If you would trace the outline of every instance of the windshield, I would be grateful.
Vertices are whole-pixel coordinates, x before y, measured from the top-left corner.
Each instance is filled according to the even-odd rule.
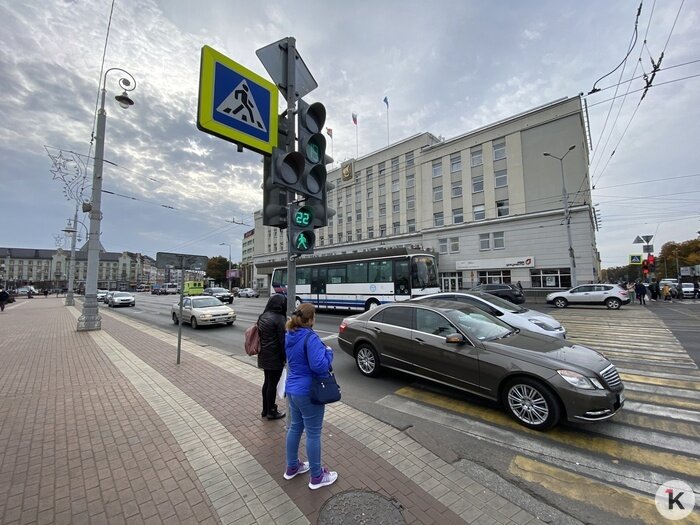
[[[513,333],[512,328],[508,325],[489,315],[481,311],[470,311],[454,310],[452,318],[460,328],[471,337],[473,337],[481,341],[498,339],[509,335]]]
[[[223,293],[227,292],[227,290],[223,288],[212,288],[211,291],[213,293]]]
[[[125,292],[117,292],[112,295],[115,297],[127,297],[131,295]]]
[[[527,309],[523,308],[497,296],[491,294],[485,293],[478,293],[477,296],[487,301],[493,305],[503,310],[514,313],[522,313],[527,311]]]
[[[204,308],[220,306],[224,304],[216,298],[214,297],[209,297],[205,298],[201,298],[193,299],[192,304],[193,308]]]
[[[427,256],[414,256],[411,260],[412,289],[422,289],[430,287],[438,287],[437,267],[434,258]]]

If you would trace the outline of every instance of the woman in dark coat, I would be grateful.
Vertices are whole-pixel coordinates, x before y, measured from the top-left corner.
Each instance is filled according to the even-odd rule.
[[[276,399],[277,386],[286,362],[285,348],[286,296],[277,293],[269,299],[264,311],[258,319],[258,328],[261,342],[258,357],[258,367],[263,369],[265,377],[262,389],[263,406],[261,416],[270,420],[283,418],[286,414],[277,410]]]

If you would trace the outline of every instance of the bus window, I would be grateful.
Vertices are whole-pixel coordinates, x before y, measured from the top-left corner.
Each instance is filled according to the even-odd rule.
[[[326,292],[327,272],[325,268],[311,268],[311,281],[310,294],[325,294]]]
[[[297,278],[296,285],[305,285],[310,284],[311,280],[311,268],[297,268]]]
[[[423,256],[417,256],[412,258],[412,287],[415,289],[424,289],[428,287],[438,287],[436,267],[434,263],[434,259]]]
[[[383,282],[393,282],[392,269],[392,261],[373,261],[369,263],[368,274],[368,282],[372,283]]]
[[[366,262],[362,262],[358,263],[349,263],[347,266],[347,282],[352,283],[363,283],[367,282],[368,274],[368,268]]]
[[[347,282],[346,275],[346,269],[345,264],[341,266],[332,266],[328,268],[327,273],[327,282],[330,284],[342,284]]]
[[[395,295],[410,295],[409,268],[409,260],[400,260],[394,262],[394,291]]]

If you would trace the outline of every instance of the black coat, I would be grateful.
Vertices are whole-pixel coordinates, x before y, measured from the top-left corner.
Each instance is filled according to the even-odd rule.
[[[285,346],[286,305],[286,296],[279,294],[275,294],[269,299],[264,311],[258,319],[258,327],[261,343],[261,349],[258,355],[258,367],[267,370],[283,370],[286,361]]]

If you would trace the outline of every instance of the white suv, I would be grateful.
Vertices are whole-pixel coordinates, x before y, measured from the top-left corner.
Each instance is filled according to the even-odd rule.
[[[588,284],[581,285],[565,291],[554,292],[547,295],[546,302],[562,309],[570,304],[606,305],[609,309],[619,309],[622,305],[630,303],[630,298],[627,291],[622,289],[619,285],[607,284]]]

